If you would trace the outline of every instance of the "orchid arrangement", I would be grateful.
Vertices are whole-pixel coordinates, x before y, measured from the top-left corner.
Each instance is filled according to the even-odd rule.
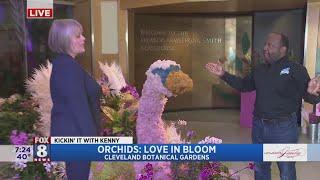
[[[199,179],[202,180],[232,180],[237,179],[237,175],[241,172],[247,169],[254,170],[255,168],[255,164],[250,162],[247,166],[232,173],[228,169],[226,166],[219,162],[209,162],[205,164],[201,170]]]
[[[101,109],[103,117],[101,135],[106,136],[130,136],[134,137],[134,142],[138,141],[136,137],[140,131],[139,141],[146,143],[158,141],[162,143],[191,143],[191,139],[195,137],[196,133],[186,129],[187,122],[183,120],[179,120],[175,123],[165,125],[161,118],[164,107],[167,101],[167,97],[175,96],[191,90],[193,85],[192,80],[186,75],[182,73],[180,66],[173,61],[167,60],[163,61],[159,60],[152,64],[146,73],[148,77],[143,90],[144,95],[140,97],[135,87],[131,86],[126,83],[119,66],[114,63],[110,65],[99,63],[103,74],[100,80],[98,81],[102,88],[103,94],[101,101]],[[24,96],[14,95],[6,99],[0,98],[0,144],[30,144],[34,136],[46,136],[50,135],[50,112],[52,105],[50,94],[49,82],[52,65],[48,62],[46,66],[40,67],[31,78],[26,81],[26,86],[28,94]],[[142,171],[137,171],[141,166],[134,167],[129,163],[117,163],[104,164],[100,163],[94,164],[92,169],[96,169],[91,174],[107,171],[110,177],[118,177],[119,174],[125,179],[132,176],[134,172],[138,173],[137,179],[155,179],[158,177],[169,177],[166,175],[171,175],[175,179],[231,179],[237,174],[245,169],[253,169],[253,164],[232,173],[224,164],[217,162],[190,162],[170,163],[166,162],[142,164]],[[9,165],[8,169],[11,174],[6,176],[11,179],[67,179],[64,164],[59,162],[43,163],[18,162]],[[207,137],[198,143],[200,144],[209,143],[219,144],[223,140],[213,137]],[[137,121],[138,115],[138,106],[140,115],[140,126]],[[148,127],[152,130],[151,134],[144,131]],[[0,179],[3,174],[1,166],[0,171]],[[103,174],[101,177],[107,177]],[[185,136],[181,135],[185,132]]]
[[[220,162],[200,162],[191,161],[187,162],[171,162],[172,175],[173,179],[188,179],[211,180],[230,180],[237,179],[239,173],[247,169],[254,170],[254,164],[250,163],[245,167],[241,169],[235,171],[230,169],[224,164]],[[186,137],[183,140],[184,143],[190,143],[196,136],[196,132],[192,130],[186,130],[187,122],[183,120],[179,120],[174,124],[180,136]],[[200,144],[222,144],[222,139],[214,137],[207,136],[202,140],[197,143]],[[182,136],[182,132],[186,132],[186,134]]]
[[[18,145],[23,145],[28,144],[28,140],[29,138],[27,133],[23,132],[19,132],[16,130],[14,130],[11,132],[10,139],[11,144]]]
[[[153,178],[154,173],[154,169],[152,165],[153,164],[147,163],[142,171],[144,171],[140,174],[138,174],[136,179],[139,180],[152,180]]]
[[[101,109],[103,113],[102,129],[101,135],[106,136],[132,136],[136,140],[135,136],[136,136],[135,130],[136,122],[138,107],[139,95],[135,87],[128,85],[125,81],[123,75],[119,66],[114,63],[110,65],[106,64],[99,63],[101,71],[104,73],[98,82],[102,88],[103,92],[103,96],[101,100]]]
[[[8,98],[0,98],[0,144],[31,144],[31,141],[34,136],[50,136],[50,120],[52,103],[50,95],[50,79],[52,68],[52,64],[48,61],[47,64],[36,69],[31,77],[27,79],[25,83],[27,94],[23,96],[15,94]],[[101,64],[102,67],[111,67],[103,73],[109,73],[101,79],[104,96],[102,99],[101,108],[104,114],[103,129],[102,135],[119,135],[135,136],[135,122],[139,96],[134,87],[128,86],[125,82],[120,69],[115,63],[110,66]],[[6,167],[2,166],[0,169],[0,176],[19,179],[48,179],[52,178],[59,179],[66,179],[64,163],[60,162],[53,162],[49,164],[37,163],[27,163],[19,162]],[[15,177],[11,177],[9,173],[17,175]]]
[[[63,180],[67,179],[66,176],[65,168],[61,164],[56,162],[44,163],[23,162],[16,162],[10,167],[14,169],[16,174],[15,173],[14,179],[34,179],[38,180],[45,179],[56,179]]]
[[[202,166],[199,179],[204,180],[217,180],[232,179],[230,178],[229,177],[229,171],[227,167],[221,163],[219,162],[206,162],[208,163],[203,163],[201,164]]]
[[[35,109],[37,105],[30,97],[29,95],[22,96],[15,94],[6,99],[4,99],[2,104],[0,107],[0,144],[10,144],[10,137],[18,137],[18,139],[11,139],[15,142],[20,142],[21,138],[27,139],[27,134],[37,133],[34,126],[35,122],[39,120],[39,113]],[[21,134],[17,133],[19,132],[24,132]]]
[[[40,119],[40,115],[36,109],[40,106],[28,95],[22,96],[15,94],[6,99],[2,99],[2,103],[0,106],[0,138],[1,144],[10,144],[17,145],[32,144],[33,137],[38,136],[42,136],[35,125]],[[11,164],[7,164],[6,167],[2,167],[0,168],[9,170],[5,173],[9,173],[16,174],[12,177],[8,174],[3,175],[13,179],[66,179],[64,168],[62,164],[53,162],[49,163],[18,162],[16,162]]]
[[[172,175],[173,179],[187,179],[185,178],[194,179],[201,179],[201,175],[203,170],[207,165],[207,164],[212,162],[200,162],[190,161],[188,162],[175,162],[171,163]],[[217,138],[208,136],[204,139],[198,142],[198,144],[218,144],[222,143],[222,140]],[[184,136],[185,138],[183,139],[184,143],[191,143],[191,140],[195,138],[196,136],[196,132],[192,130],[187,130],[185,135]],[[178,131],[180,132],[184,132],[187,122],[179,119],[177,123],[175,123]],[[218,168],[222,170],[220,171],[224,171],[228,172],[228,167],[221,163],[220,162]],[[184,135],[180,134],[178,135],[182,136]]]

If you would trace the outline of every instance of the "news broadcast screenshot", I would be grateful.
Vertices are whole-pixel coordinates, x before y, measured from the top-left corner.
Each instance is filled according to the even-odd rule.
[[[320,179],[320,71],[319,45],[320,31],[320,6],[318,0],[271,0],[267,1],[253,0],[161,0],[0,0],[0,180],[228,180],[316,180]]]

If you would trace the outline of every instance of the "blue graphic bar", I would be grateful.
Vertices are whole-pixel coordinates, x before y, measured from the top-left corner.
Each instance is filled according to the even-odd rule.
[[[51,161],[263,161],[263,144],[160,144],[87,144],[50,144],[50,155]]]
[[[307,147],[307,160],[310,161],[320,161],[320,144],[308,144]]]

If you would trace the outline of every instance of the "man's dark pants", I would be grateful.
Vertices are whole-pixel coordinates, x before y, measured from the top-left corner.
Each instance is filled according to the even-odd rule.
[[[298,134],[297,117],[294,112],[291,116],[279,118],[280,119],[265,119],[254,117],[253,121],[252,136],[252,143],[257,144],[266,144],[271,143],[282,144],[280,143],[294,144],[298,142]],[[296,180],[295,162],[277,162],[280,172],[280,176],[281,180]],[[271,162],[256,162],[255,176],[255,180],[271,180]]]

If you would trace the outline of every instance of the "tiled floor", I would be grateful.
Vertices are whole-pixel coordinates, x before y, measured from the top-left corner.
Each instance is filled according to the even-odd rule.
[[[213,136],[222,139],[224,143],[251,143],[251,128],[246,128],[240,127],[239,122],[239,110],[199,110],[195,111],[175,112],[165,113],[162,119],[171,120],[175,120],[180,119],[188,121],[187,127],[188,129],[196,131],[197,135],[196,139],[200,140],[207,136]],[[297,162],[296,169],[297,167],[297,176],[298,180],[320,180],[320,162]],[[246,166],[248,162],[225,162],[233,169],[240,169]],[[248,170],[241,172],[240,180],[253,180],[253,172]],[[272,180],[279,180],[279,172],[276,163],[272,163]],[[301,134],[299,138],[299,143],[310,143],[307,138],[305,134]]]

